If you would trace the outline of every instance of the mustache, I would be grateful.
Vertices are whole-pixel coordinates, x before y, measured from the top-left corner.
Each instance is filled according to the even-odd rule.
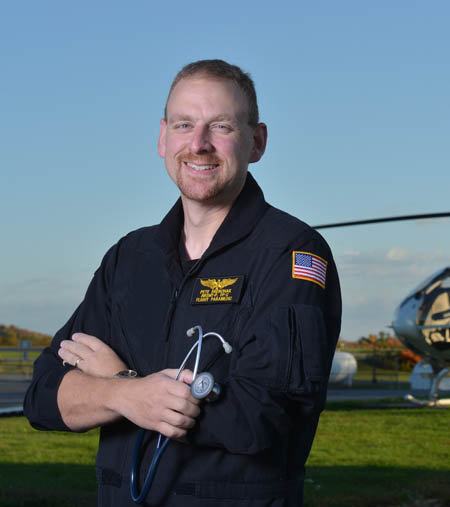
[[[184,162],[193,163],[197,165],[220,165],[221,161],[216,155],[210,154],[196,155],[192,153],[185,153],[178,156],[178,160]]]

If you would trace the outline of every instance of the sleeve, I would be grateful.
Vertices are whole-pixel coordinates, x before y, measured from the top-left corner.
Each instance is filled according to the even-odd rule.
[[[192,434],[192,442],[197,445],[225,447],[231,453],[254,454],[272,446],[276,438],[288,433],[299,419],[310,418],[316,422],[319,414],[325,405],[327,384],[333,357],[340,330],[341,300],[338,277],[333,259],[327,243],[319,236],[298,247],[299,251],[317,256],[326,262],[326,277],[324,287],[320,284],[305,278],[293,278],[294,249],[284,251],[272,265],[269,274],[255,295],[254,308],[244,327],[239,340],[238,349],[233,351],[234,356],[228,377],[224,383],[222,397],[215,403],[204,405],[202,414]]]
[[[57,403],[57,393],[61,382],[65,374],[74,367],[67,365],[63,366],[57,352],[61,341],[71,339],[72,333],[81,332],[96,336],[109,344],[110,338],[110,328],[109,324],[110,306],[108,291],[114,272],[118,249],[116,245],[108,251],[96,272],[89,286],[84,299],[64,327],[57,332],[50,346],[45,348],[34,364],[33,377],[24,399],[24,414],[34,428],[41,430],[55,430],[70,431],[63,421]]]

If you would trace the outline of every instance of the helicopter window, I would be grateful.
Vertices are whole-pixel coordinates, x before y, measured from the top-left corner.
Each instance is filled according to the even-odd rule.
[[[438,288],[433,291],[433,293],[426,295],[417,315],[419,325],[432,326],[439,326],[447,324],[450,318],[450,305],[449,290]]]
[[[450,277],[445,277],[447,278],[443,279],[441,287],[442,288],[450,289]]]

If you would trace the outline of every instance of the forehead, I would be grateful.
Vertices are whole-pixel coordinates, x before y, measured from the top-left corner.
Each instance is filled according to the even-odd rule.
[[[246,98],[244,93],[238,85],[230,80],[218,79],[205,76],[195,76],[181,79],[174,87],[168,99],[167,106],[167,116],[169,120],[172,115],[181,115],[186,114],[198,116],[215,116],[222,115],[233,116],[239,119],[248,115],[248,107]]]

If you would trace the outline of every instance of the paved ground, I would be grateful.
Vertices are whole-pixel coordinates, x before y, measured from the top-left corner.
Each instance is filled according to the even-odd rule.
[[[327,401],[337,401],[360,400],[373,400],[387,398],[402,398],[407,394],[411,393],[420,396],[427,395],[426,391],[421,392],[415,391],[413,393],[411,389],[396,389],[374,388],[369,389],[355,388],[350,388],[338,389],[333,387],[328,390],[327,397]]]
[[[23,403],[24,396],[30,382],[28,378],[19,375],[13,376],[2,376],[0,378],[0,414],[6,409],[21,407]]]

